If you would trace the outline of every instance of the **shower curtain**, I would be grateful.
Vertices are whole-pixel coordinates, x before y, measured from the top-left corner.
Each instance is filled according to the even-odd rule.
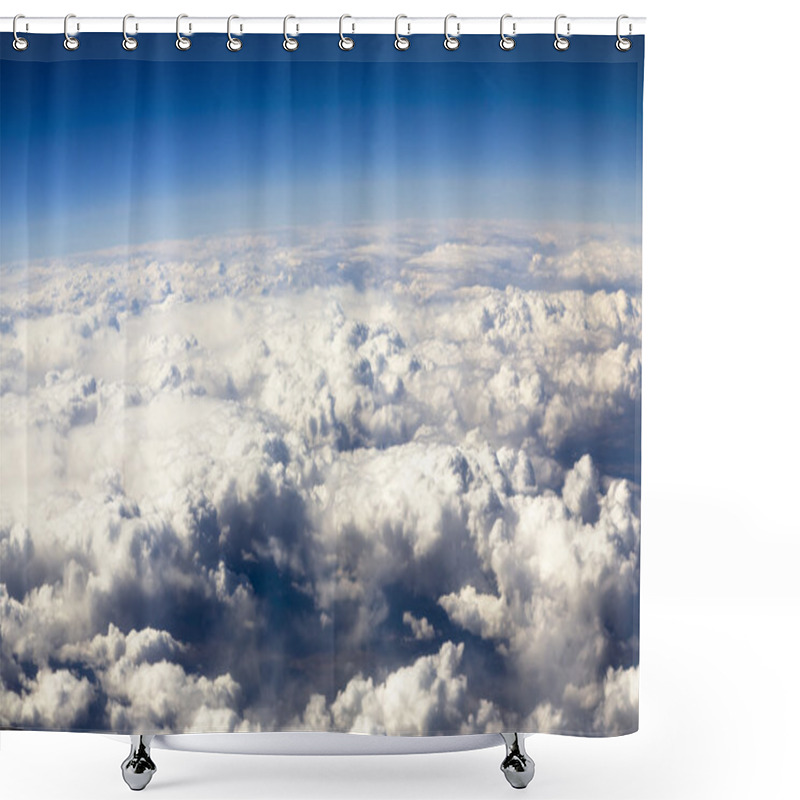
[[[397,735],[442,735],[513,731],[605,736],[629,733],[638,727],[641,341],[641,180],[643,36],[622,52],[612,36],[576,36],[564,51],[547,35],[521,36],[505,51],[495,35],[462,36],[458,49],[445,49],[442,36],[412,35],[405,50],[390,35],[354,35],[347,51],[336,35],[307,34],[289,51],[281,35],[244,35],[237,51],[223,34],[196,34],[182,51],[171,34],[143,34],[135,51],[122,48],[120,34],[83,34],[72,51],[59,35],[31,34],[23,52],[2,37],[0,204],[0,728],[114,732],[331,731]]]

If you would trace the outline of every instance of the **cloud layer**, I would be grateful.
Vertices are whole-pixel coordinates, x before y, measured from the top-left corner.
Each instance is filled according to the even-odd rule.
[[[634,731],[638,717],[639,458],[638,430],[641,378],[640,251],[629,235],[566,227],[537,232],[518,224],[486,221],[465,227],[454,223],[281,230],[270,236],[242,236],[150,245],[55,262],[3,267],[0,311],[0,726],[117,731],[331,730],[412,735],[520,730],[605,735]]]

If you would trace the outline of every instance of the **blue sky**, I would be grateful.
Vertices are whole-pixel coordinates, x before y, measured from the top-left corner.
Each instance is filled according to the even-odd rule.
[[[338,51],[335,37],[306,38],[297,53],[284,54],[277,36],[248,40],[242,53],[230,55],[214,36],[197,42],[189,53],[177,52],[171,36],[146,38],[136,54],[124,52],[114,34],[87,37],[78,53],[64,52],[58,37],[33,37],[29,54],[17,54],[3,43],[0,163],[2,262],[95,249],[99,247],[296,222],[389,220],[395,218],[501,218],[628,223],[640,220],[641,140],[641,63],[636,54],[618,54],[607,37],[584,37],[565,54],[556,53],[548,36],[504,54],[493,37],[474,37],[455,54],[446,51],[437,37],[419,37],[407,53],[394,52],[390,37],[360,37],[352,54]],[[382,46],[375,61],[366,60],[379,41]],[[144,51],[157,39],[156,55]]]

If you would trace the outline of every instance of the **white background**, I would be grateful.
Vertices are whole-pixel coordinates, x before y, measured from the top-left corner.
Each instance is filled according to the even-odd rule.
[[[798,218],[796,39],[800,21],[797,4],[709,2],[583,2],[494,5],[490,0],[398,3],[381,0],[347,0],[347,5],[294,0],[287,5],[238,0],[236,7],[204,0],[181,4],[148,0],[129,5],[113,0],[85,0],[76,4],[31,0],[3,14],[110,16],[173,16],[186,11],[198,16],[295,16],[498,15],[647,16],[644,137],[644,266],[643,507],[640,732],[610,741],[536,735],[527,741],[538,770],[527,796],[546,798],[794,798],[798,791],[794,764],[800,744],[795,724],[800,707],[797,655],[800,621],[799,425],[798,372],[799,261],[795,240]],[[510,797],[511,791],[498,769],[504,750],[498,749],[442,755],[333,758],[230,756],[153,751],[159,770],[146,793],[161,798],[476,798]],[[129,797],[118,770],[128,745],[99,735],[3,731],[0,752],[0,796],[5,800]]]

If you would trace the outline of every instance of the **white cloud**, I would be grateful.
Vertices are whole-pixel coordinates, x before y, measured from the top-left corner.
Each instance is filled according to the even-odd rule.
[[[604,701],[600,678],[615,653],[624,652],[629,659],[637,646],[635,608],[638,598],[638,561],[639,539],[638,501],[631,485],[625,480],[604,480],[604,490],[599,489],[600,479],[591,460],[585,455],[567,474],[562,498],[549,491],[534,496],[516,495],[506,498],[507,514],[490,529],[486,525],[479,533],[483,540],[476,548],[497,586],[497,592],[478,591],[469,583],[438,598],[451,620],[465,630],[493,643],[515,673],[529,688],[531,700],[541,698],[553,708],[547,715],[548,723],[574,731],[594,725],[603,730],[598,718],[611,731],[625,726],[619,720],[630,720],[635,708],[631,703],[617,713],[596,711]],[[568,702],[569,687],[599,686],[588,706]],[[535,708],[527,722],[538,719]],[[632,686],[637,673],[630,673]]]
[[[583,287],[614,286],[641,287],[641,247],[637,244],[623,240],[591,239],[592,240],[572,242],[573,247],[553,254],[534,253],[529,264],[530,272],[534,275]]]
[[[328,706],[323,695],[312,695],[302,716],[292,723],[292,727],[300,729],[395,735],[433,735],[437,733],[481,733],[499,729],[500,720],[496,710],[489,701],[472,697],[468,689],[467,677],[458,671],[465,645],[445,641],[437,653],[419,658],[412,664],[390,673],[383,681],[377,682],[360,674],[352,678]]]
[[[638,729],[639,667],[613,669],[609,666],[603,685],[603,704],[595,710],[595,730],[600,732],[619,733],[628,733]]]
[[[599,485],[599,474],[589,455],[584,455],[565,476],[564,485],[562,495],[565,505],[574,515],[578,516],[585,522],[591,523],[595,522],[599,511],[598,499]]]
[[[87,678],[78,678],[67,670],[60,669],[53,671],[44,667],[33,679],[22,676],[20,691],[10,691],[0,682],[0,726],[58,730],[68,730],[86,719],[91,704],[98,691]]]
[[[426,617],[417,618],[410,612],[406,610],[403,614],[403,623],[411,628],[412,636],[417,640],[428,640],[432,639],[436,636],[436,632],[433,626]]]
[[[0,271],[0,637],[0,674],[6,719],[46,725],[138,725],[174,729],[257,730],[303,718],[311,727],[476,731],[526,723],[533,729],[621,730],[635,715],[638,644],[632,610],[638,591],[638,486],[617,472],[636,473],[630,443],[641,386],[641,312],[637,243],[623,234],[609,238],[569,227],[537,231],[516,223],[332,228],[166,244]],[[400,648],[405,664],[391,672],[359,671],[360,657],[386,642]],[[348,663],[337,684],[310,665],[309,653]],[[512,693],[492,678],[489,658],[501,659],[522,691]],[[75,695],[56,721],[46,703],[66,687]],[[304,666],[293,682],[279,669],[282,657]]]
[[[507,609],[501,598],[485,593],[478,593],[472,585],[465,585],[457,592],[442,596],[438,601],[452,619],[465,629],[485,638],[501,638],[507,636],[512,622],[506,613]]]
[[[124,659],[111,665],[103,685],[109,695],[107,713],[111,729],[121,732],[137,730],[200,732],[231,732],[236,730],[241,720],[235,709],[239,704],[239,685],[227,674],[212,680],[204,676],[188,675],[181,666],[165,661],[134,667]]]

